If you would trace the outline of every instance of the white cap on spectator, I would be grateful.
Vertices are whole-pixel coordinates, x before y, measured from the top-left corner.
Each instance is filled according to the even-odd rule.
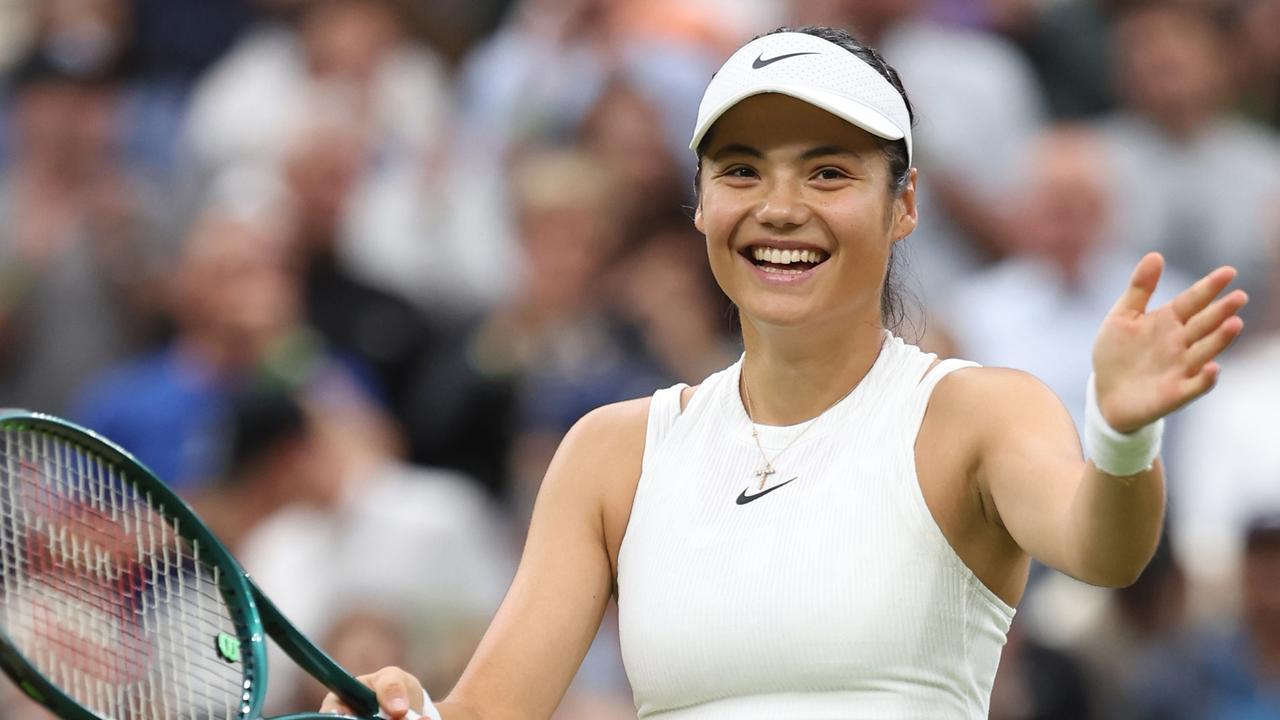
[[[690,146],[695,151],[714,122],[734,105],[748,97],[765,93],[780,93],[799,99],[827,111],[880,138],[905,141],[909,166],[912,150],[910,115],[903,97],[893,85],[875,69],[846,49],[822,38],[800,32],[784,32],[762,36],[743,46],[730,57],[712,79],[701,101],[697,122]]]

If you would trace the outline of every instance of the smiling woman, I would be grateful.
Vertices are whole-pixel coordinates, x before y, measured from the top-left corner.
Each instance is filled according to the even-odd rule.
[[[743,358],[694,387],[679,385],[592,412],[566,436],[541,487],[519,571],[479,650],[451,695],[432,709],[448,720],[551,717],[591,642],[610,597],[617,597],[623,656],[640,718],[671,720],[865,718],[985,718],[997,662],[1033,558],[1092,584],[1130,584],[1152,556],[1162,520],[1164,481],[1158,458],[1162,417],[1210,390],[1219,371],[1214,359],[1241,331],[1242,291],[1222,294],[1235,272],[1221,267],[1160,308],[1146,308],[1164,264],[1154,253],[1141,261],[1097,334],[1083,458],[1073,422],[1057,398],[1030,375],[924,353],[893,335],[888,284],[893,248],[917,226],[916,173],[911,167],[911,110],[896,74],[876,53],[843,32],[820,27],[778,31],[749,41],[729,58],[707,88],[691,145],[699,160],[696,218],[716,280],[741,311]],[[392,718],[422,707],[419,681],[395,667],[365,677]],[[331,696],[324,709],[343,709]]]

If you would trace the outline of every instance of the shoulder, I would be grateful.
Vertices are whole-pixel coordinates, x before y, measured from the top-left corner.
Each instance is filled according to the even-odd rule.
[[[593,410],[576,422],[566,435],[561,445],[562,451],[595,456],[631,451],[642,451],[651,400],[651,396],[608,404]]]
[[[543,485],[543,491],[565,490],[581,497],[592,497],[608,505],[611,497],[621,488],[634,487],[640,475],[651,398],[647,397],[609,404],[591,411],[575,423],[562,439],[549,467]]]
[[[1011,406],[1058,400],[1056,396],[1043,381],[1025,371],[1003,367],[978,366],[958,369],[950,373],[939,382],[934,394],[934,404],[953,406],[968,413],[982,413],[985,405],[994,410],[1004,410],[1006,405]]]
[[[1075,468],[1081,455],[1075,423],[1061,401],[1049,387],[1031,374],[1018,370],[994,367],[974,367],[956,371],[943,378],[936,387],[923,422],[919,446],[947,456],[975,480],[977,489],[985,496],[995,496],[995,486],[1007,484],[1001,480],[1027,478],[1029,467],[1042,474],[1053,468]]]
[[[987,439],[994,433],[1002,437],[1052,425],[1066,424],[1074,427],[1062,402],[1045,383],[1029,373],[1020,370],[998,367],[972,367],[951,372],[939,382],[930,401],[929,412],[933,420],[941,420],[961,433],[967,433],[976,439]]]

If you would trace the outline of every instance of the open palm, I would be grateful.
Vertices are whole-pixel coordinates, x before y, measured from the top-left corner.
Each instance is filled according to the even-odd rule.
[[[1207,392],[1215,384],[1220,368],[1214,360],[1242,332],[1244,322],[1236,313],[1247,303],[1247,294],[1238,289],[1218,298],[1237,274],[1235,269],[1225,266],[1214,270],[1162,306],[1148,311],[1147,306],[1164,269],[1164,259],[1157,253],[1149,253],[1137,264],[1129,285],[1102,323],[1093,350],[1093,365],[1096,377],[1098,404],[1107,422],[1119,432],[1130,432],[1167,415]]]

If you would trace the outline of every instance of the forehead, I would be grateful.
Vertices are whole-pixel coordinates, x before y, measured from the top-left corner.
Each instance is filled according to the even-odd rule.
[[[880,140],[862,129],[820,108],[792,97],[777,93],[765,93],[746,98],[724,113],[711,128],[703,148],[709,155],[719,147],[731,144],[743,144],[760,150],[791,145],[835,145],[858,153],[879,148]]]

